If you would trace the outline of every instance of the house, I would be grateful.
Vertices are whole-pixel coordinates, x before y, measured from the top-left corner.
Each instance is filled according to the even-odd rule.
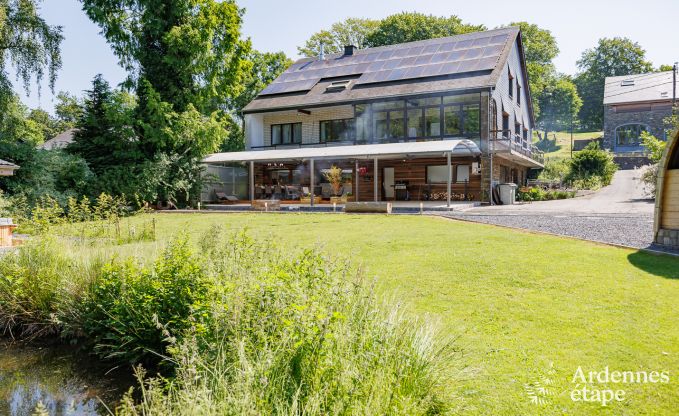
[[[76,130],[77,129],[71,128],[48,140],[41,144],[38,148],[45,150],[51,150],[62,149],[66,147],[73,142],[73,136]]]
[[[668,142],[662,159],[658,166],[658,178],[655,213],[655,219],[654,226],[655,236],[654,241],[658,244],[679,250],[679,132],[674,138]]]
[[[534,118],[520,29],[512,27],[361,50],[347,45],[343,53],[298,60],[243,109],[247,151],[211,154],[203,160],[215,178],[215,190],[225,190],[243,199],[269,198],[296,199],[309,195],[312,204],[329,200],[331,189],[323,174],[333,165],[344,169],[342,194],[357,201],[439,200],[450,204],[450,200],[490,201],[498,183],[524,184],[530,169],[543,168],[542,155],[531,143]]]
[[[674,75],[673,71],[610,77],[605,79],[604,100],[604,131],[603,148],[610,150],[615,154],[616,161],[623,169],[641,166],[650,163],[641,142],[641,133],[646,131],[660,139],[666,140],[668,129],[664,120],[672,114],[673,91]]]
[[[0,176],[13,176],[15,170],[19,169],[19,166],[10,162],[3,160],[0,159]]]

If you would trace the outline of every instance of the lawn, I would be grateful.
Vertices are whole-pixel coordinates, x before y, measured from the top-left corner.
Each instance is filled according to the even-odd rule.
[[[376,279],[380,291],[389,302],[403,302],[412,314],[435,321],[446,334],[456,338],[460,361],[450,362],[456,378],[450,387],[460,399],[460,408],[467,413],[488,415],[523,414],[676,414],[679,404],[679,322],[676,315],[679,296],[679,258],[653,255],[581,241],[425,216],[317,214],[159,214],[155,216],[158,239],[163,241],[180,232],[188,232],[196,240],[217,223],[237,231],[245,227],[255,237],[272,239],[288,247],[307,247],[318,244],[328,253],[347,257]],[[573,402],[570,397],[573,377],[579,365],[585,372],[602,371],[607,367],[612,371],[670,371],[670,382],[655,384],[608,384],[609,388],[626,390],[625,400],[603,407],[597,403]],[[118,247],[124,254],[145,255],[158,249],[158,243],[140,243]],[[526,384],[546,383],[551,394],[540,396],[542,404],[531,403]],[[148,215],[129,219],[133,223],[148,220]]]
[[[570,158],[571,152],[571,137],[570,132],[566,131],[560,132],[550,132],[549,137],[548,144],[541,144],[540,147],[545,153],[545,157],[552,160]],[[574,132],[573,136],[573,140],[583,140],[601,137],[604,132]],[[534,131],[533,141],[536,142],[540,139]]]

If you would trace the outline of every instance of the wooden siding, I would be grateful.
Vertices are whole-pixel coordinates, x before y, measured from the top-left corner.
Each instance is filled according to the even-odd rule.
[[[523,70],[518,49],[518,43],[515,42],[509,55],[507,62],[503,68],[502,72],[496,85],[492,97],[495,101],[497,106],[497,124],[498,128],[502,128],[502,122],[503,102],[508,104],[511,108],[504,109],[509,115],[509,126],[510,130],[514,131],[515,122],[521,124],[523,128],[529,128],[529,141],[532,140],[532,131],[533,127],[531,124],[528,109],[528,99],[527,95],[528,87],[523,82]],[[514,78],[513,97],[509,96],[508,87],[508,73],[509,69]],[[517,92],[516,85],[517,79],[521,89],[521,104],[517,104]],[[515,119],[518,112],[520,119]]]
[[[679,169],[674,169],[665,171],[663,196],[662,205],[662,209],[661,228],[679,230]]]

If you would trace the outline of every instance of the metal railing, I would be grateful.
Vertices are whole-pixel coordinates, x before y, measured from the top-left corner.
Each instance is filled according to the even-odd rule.
[[[534,145],[527,142],[521,136],[516,134],[514,134],[507,136],[503,136],[499,138],[492,139],[492,147],[495,153],[507,153],[513,151],[529,158],[541,164],[544,164],[544,153]]]

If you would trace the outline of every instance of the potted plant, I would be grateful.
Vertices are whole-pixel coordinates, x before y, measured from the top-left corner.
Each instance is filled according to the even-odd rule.
[[[324,177],[330,184],[333,194],[330,199],[330,203],[342,203],[341,197],[342,185],[342,169],[332,164],[331,168],[323,172]]]

